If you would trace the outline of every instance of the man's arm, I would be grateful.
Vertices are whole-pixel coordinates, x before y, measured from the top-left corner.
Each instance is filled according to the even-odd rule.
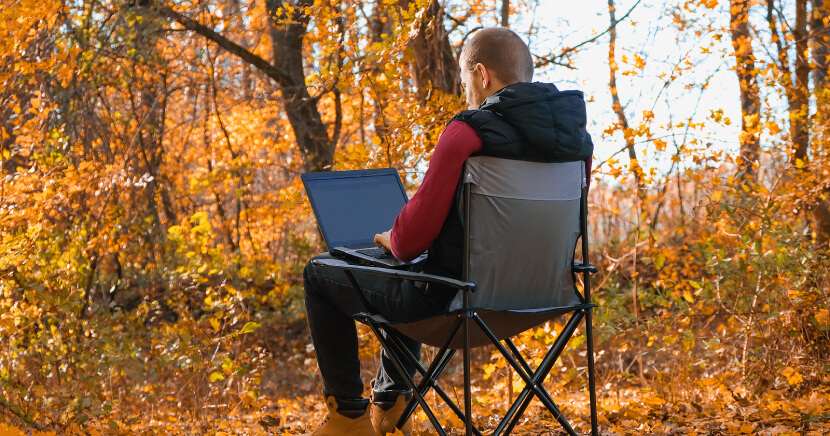
[[[469,156],[481,149],[482,143],[474,129],[465,123],[457,120],[451,122],[441,135],[430,160],[423,182],[415,194],[397,216],[389,237],[389,249],[396,258],[403,260],[410,260],[416,257],[429,247],[438,235],[451,208],[459,179],[463,170],[464,163]]]

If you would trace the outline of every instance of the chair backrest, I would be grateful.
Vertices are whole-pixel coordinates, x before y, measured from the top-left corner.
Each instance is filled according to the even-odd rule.
[[[469,303],[471,308],[493,310],[532,310],[580,304],[572,270],[575,245],[580,233],[579,215],[581,194],[585,181],[584,162],[541,163],[480,156],[470,158],[466,161],[463,182],[468,190],[469,208],[465,213],[470,221],[464,225],[468,233],[466,263],[467,279],[477,283],[476,291],[470,295]],[[453,310],[460,308],[462,304],[460,293],[449,307]]]

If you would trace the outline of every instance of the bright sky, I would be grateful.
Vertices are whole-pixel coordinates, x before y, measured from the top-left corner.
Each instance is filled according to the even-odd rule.
[[[698,139],[720,149],[736,150],[740,121],[739,95],[735,75],[732,69],[731,45],[728,32],[711,49],[712,54],[702,54],[702,48],[713,40],[710,34],[697,37],[690,31],[680,33],[672,22],[672,8],[676,1],[643,0],[619,27],[617,36],[618,88],[630,125],[637,126],[644,110],[653,110],[656,122],[652,132],[655,137],[670,135],[672,131],[656,128],[671,121],[676,124],[694,115],[696,121],[704,121],[712,109],[720,109],[733,121],[729,127],[710,123],[703,134],[696,134]],[[608,34],[582,48],[573,59],[576,70],[555,66],[537,71],[533,80],[553,82],[562,89],[582,89],[588,98],[589,128],[595,143],[595,162],[603,161],[624,145],[622,134],[604,138],[603,130],[617,120],[611,108],[608,61]],[[606,29],[609,25],[607,0],[581,0],[577,3],[546,0],[539,0],[533,25],[540,30],[530,42],[532,52],[537,55],[560,51],[562,47],[575,45]],[[639,145],[640,160],[647,166],[654,166],[663,171],[667,170],[673,145],[670,137],[665,137],[669,150],[658,155],[645,150],[647,144]],[[667,72],[688,53],[695,64],[664,89],[665,80],[658,76]],[[700,19],[704,21],[711,20],[717,29],[728,27],[728,11],[721,5]],[[631,60],[637,53],[647,61],[645,69],[633,76],[622,76],[622,72],[633,68],[621,62],[624,54]],[[510,25],[523,36],[527,34],[531,17],[523,16]],[[619,0],[616,6],[617,18],[621,17],[635,4],[637,0]],[[683,128],[674,128],[673,132],[678,143],[682,142]],[[711,86],[701,94],[700,85],[708,80]],[[618,156],[623,164],[628,163],[624,153]],[[485,25],[496,25],[494,12],[492,22]],[[688,83],[697,87],[687,90]]]

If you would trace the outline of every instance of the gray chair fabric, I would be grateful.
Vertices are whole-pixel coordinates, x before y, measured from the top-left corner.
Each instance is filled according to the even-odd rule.
[[[470,307],[495,311],[558,308],[579,304],[572,271],[574,247],[579,236],[579,216],[582,187],[585,182],[584,162],[540,163],[479,156],[467,159],[463,181],[471,186],[469,280],[476,283],[476,291],[470,295]],[[450,310],[461,308],[462,297],[460,292],[451,303]]]
[[[582,188],[586,181],[583,162],[542,163],[487,157],[472,157],[467,160],[462,181],[471,187],[469,280],[476,283],[476,290],[469,295],[469,304],[500,338],[509,337],[577,309],[582,303],[575,286],[573,268],[574,248],[580,232],[579,219]],[[463,304],[460,290],[449,306],[450,313],[414,322],[391,324],[380,317],[373,316],[374,321],[385,324],[422,343],[441,347],[448,339],[448,335],[457,321]],[[490,343],[478,325],[470,326],[470,347],[476,347]],[[463,348],[462,336],[459,331],[450,341],[450,348]]]

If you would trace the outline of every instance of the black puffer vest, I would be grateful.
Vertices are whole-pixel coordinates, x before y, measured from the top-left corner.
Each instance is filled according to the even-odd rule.
[[[541,162],[559,162],[584,160],[592,155],[593,143],[586,129],[587,117],[583,93],[579,91],[559,91],[553,84],[535,82],[511,84],[486,99],[479,109],[464,111],[455,116],[451,121],[459,120],[471,126],[482,140],[482,148],[476,155]],[[464,237],[461,201],[461,179],[456,189],[456,200],[439,234],[429,249],[429,256],[423,267],[424,272],[458,278],[462,277]]]

